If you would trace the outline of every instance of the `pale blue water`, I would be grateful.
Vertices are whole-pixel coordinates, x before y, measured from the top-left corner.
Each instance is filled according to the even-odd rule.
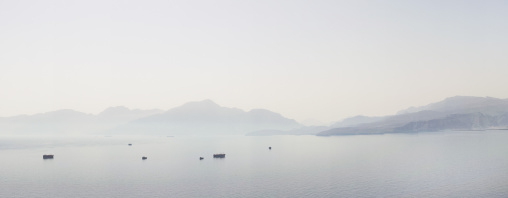
[[[508,197],[508,131],[488,131],[484,132],[449,132],[431,133],[358,136],[322,137],[309,136],[233,137],[76,137],[71,138],[59,137],[0,137],[0,197]],[[212,153],[226,153],[226,159],[212,159]],[[42,154],[54,154],[55,158],[51,160],[42,160]],[[147,156],[148,160],[142,161],[141,156]],[[206,159],[199,161],[200,155]]]

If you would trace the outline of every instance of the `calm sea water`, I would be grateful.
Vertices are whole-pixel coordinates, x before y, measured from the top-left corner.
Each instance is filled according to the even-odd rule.
[[[330,137],[294,136],[249,137],[245,136],[213,137],[52,137],[0,137],[0,197],[508,197],[508,131],[486,131],[482,132],[445,132],[433,133]],[[213,153],[226,153],[226,159],[212,159]],[[54,160],[42,160],[42,154],[55,154]],[[141,160],[141,156],[147,156],[148,160]]]

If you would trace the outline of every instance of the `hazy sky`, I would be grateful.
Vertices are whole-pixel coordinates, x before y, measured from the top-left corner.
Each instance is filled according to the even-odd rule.
[[[37,113],[67,108],[89,113],[97,113],[108,107],[121,105],[140,109],[160,108],[166,110],[190,101],[210,99],[223,106],[245,109],[265,108],[300,121],[311,119],[329,122],[356,115],[386,115],[411,106],[423,105],[457,95],[488,96],[508,99],[508,1],[442,1],[362,1],[358,0],[302,1],[248,0],[222,1],[160,1],[92,0],[80,1],[60,0],[9,1],[0,0],[0,116]]]

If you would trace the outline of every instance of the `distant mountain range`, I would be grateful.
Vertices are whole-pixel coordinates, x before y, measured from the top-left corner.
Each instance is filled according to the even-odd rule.
[[[488,97],[455,96],[442,101],[419,107],[413,107],[400,111],[396,115],[374,117],[362,116],[351,117],[335,123],[330,126],[303,126],[294,120],[286,118],[277,113],[262,109],[255,109],[247,112],[240,109],[220,106],[210,100],[195,102],[190,102],[166,111],[156,109],[148,110],[132,110],[125,107],[111,107],[96,115],[84,113],[72,110],[62,110],[32,115],[25,115],[10,117],[0,117],[0,134],[93,134],[116,135],[161,135],[165,136],[198,135],[249,135],[253,136],[266,135],[317,135],[321,136],[344,135],[424,132],[450,130],[471,130],[504,129],[508,128],[508,99],[500,99]]]
[[[162,113],[150,116],[133,121],[110,130],[108,134],[145,134],[170,135],[244,135],[252,131],[265,130],[287,130],[303,127],[294,120],[286,118],[277,113],[262,109],[256,109],[246,112],[241,109],[222,107],[210,100],[196,102],[190,102]]]
[[[181,106],[165,111],[155,109],[151,110],[131,110],[125,107],[111,107],[96,115],[87,114],[72,110],[60,110],[51,112],[32,115],[26,115],[0,118],[0,134],[84,134],[127,135],[137,134],[144,135],[243,135],[252,131],[265,130],[288,130],[303,127],[294,120],[285,118],[279,114],[263,109],[255,109],[248,112],[235,108],[230,108],[222,107],[209,100],[197,102],[190,102]]]
[[[96,115],[88,114],[68,109],[32,115],[25,115],[10,117],[0,117],[0,134],[70,134],[93,133],[98,133],[116,126],[138,119],[163,112],[162,110],[152,109],[154,110],[131,110],[125,107],[118,106],[120,107],[111,107]]]
[[[330,129],[330,127],[326,126],[301,126],[303,127],[287,130],[273,130],[275,129],[262,130],[254,131],[250,133],[249,133],[245,135],[252,136],[263,136],[284,135],[315,135],[320,132]]]
[[[420,107],[413,107],[400,111],[395,115],[380,117],[361,117],[355,120],[360,121],[353,124],[340,125],[342,122],[336,125],[331,129],[316,134],[321,136],[340,135],[371,134],[394,133],[404,133],[427,132],[449,130],[472,130],[503,129],[508,128],[508,100],[488,97],[456,96],[445,99],[445,100]]]

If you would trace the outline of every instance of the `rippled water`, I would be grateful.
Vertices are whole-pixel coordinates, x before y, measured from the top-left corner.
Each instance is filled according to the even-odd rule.
[[[508,197],[508,132],[498,131],[480,132],[452,132],[359,136],[321,137],[310,136],[234,137],[69,137],[0,137],[0,197]],[[226,159],[212,159],[213,153],[226,153]],[[51,160],[42,160],[42,154],[54,154],[55,158]],[[148,160],[141,160],[141,156],[147,156]]]

